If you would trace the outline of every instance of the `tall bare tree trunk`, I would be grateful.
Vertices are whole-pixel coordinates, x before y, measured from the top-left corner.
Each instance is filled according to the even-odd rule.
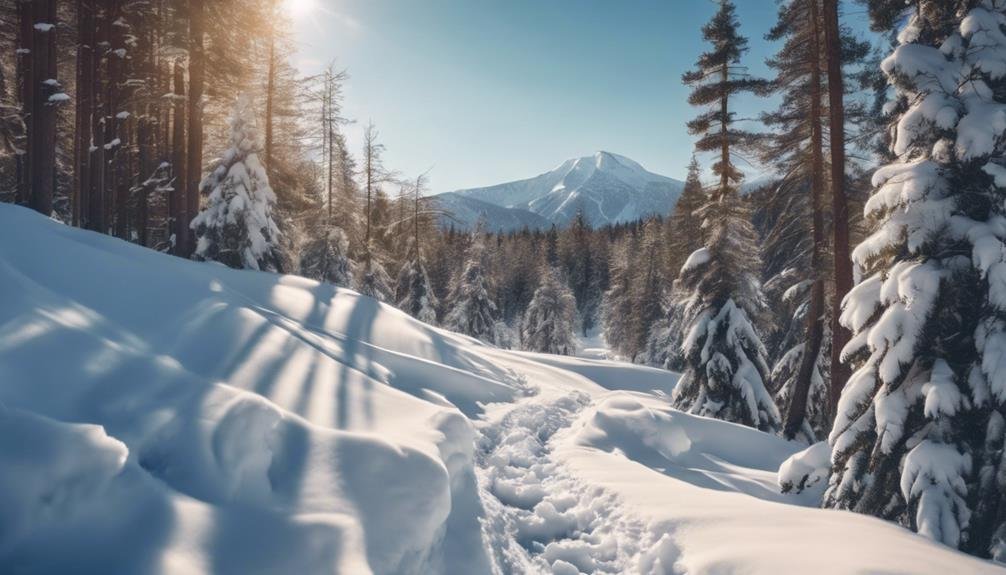
[[[34,100],[33,54],[32,50],[34,17],[34,5],[30,2],[16,2],[18,26],[17,69],[16,73],[19,99],[21,106],[21,113],[25,128],[25,139],[23,149],[17,158],[17,184],[15,202],[22,205],[27,204],[30,192],[30,170],[33,138],[32,129],[32,104]]]
[[[842,64],[841,38],[839,28],[838,0],[823,0],[823,16],[827,49],[831,167],[835,299],[832,303],[832,343],[830,413],[834,417],[841,392],[849,375],[848,368],[841,362],[841,353],[851,335],[840,323],[842,301],[853,287],[853,275],[850,248],[848,203],[845,191],[845,142],[844,87]]]
[[[275,26],[272,21],[276,16],[276,0],[270,0],[270,11],[269,56],[266,101],[266,123],[265,146],[265,166],[269,177],[273,178],[274,128],[274,117],[276,74]]]
[[[811,120],[812,184],[812,229],[813,237],[812,266],[813,282],[806,320],[806,339],[798,373],[785,415],[784,436],[788,439],[793,439],[798,435],[806,418],[809,394],[813,381],[814,369],[823,344],[824,300],[823,256],[825,247],[823,213],[824,171],[822,124],[823,120],[822,101],[822,45],[821,22],[818,0],[807,0],[810,6],[814,62],[811,69],[811,103],[810,110]]]
[[[180,62],[176,60],[173,71],[174,88],[173,97],[173,114],[172,159],[174,179],[169,199],[169,212],[170,232],[174,237],[173,253],[184,257],[183,244],[187,235],[188,222],[184,217],[186,202],[187,179],[186,160],[186,98],[183,67]]]
[[[57,74],[56,27],[57,17],[55,0],[33,0],[34,18],[32,41],[32,61],[33,99],[31,103],[31,135],[30,188],[29,207],[49,217],[52,212],[55,182],[56,156],[55,152],[56,138],[56,116],[57,102],[51,97],[59,91]]]
[[[199,213],[200,199],[199,185],[202,173],[203,131],[203,96],[205,76],[205,54],[204,50],[205,20],[205,2],[201,0],[188,0],[189,16],[189,89],[188,112],[188,150],[186,189],[186,202],[184,228],[183,257],[190,257],[195,249],[193,231],[188,227],[191,220]]]
[[[74,149],[74,172],[72,205],[73,209],[73,225],[87,227],[89,214],[88,210],[91,161],[91,112],[93,104],[93,85],[94,31],[95,23],[93,2],[86,0],[77,0],[77,35],[76,87]]]

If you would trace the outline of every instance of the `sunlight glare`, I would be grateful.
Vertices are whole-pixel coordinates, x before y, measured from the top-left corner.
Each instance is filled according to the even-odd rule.
[[[286,0],[286,5],[290,15],[296,18],[308,16],[316,10],[317,6],[317,0]]]

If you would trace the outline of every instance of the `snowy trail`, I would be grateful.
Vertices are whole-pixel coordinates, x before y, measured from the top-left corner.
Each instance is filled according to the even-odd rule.
[[[494,564],[500,573],[552,573],[561,575],[581,573],[629,573],[646,528],[641,521],[626,514],[615,496],[576,477],[553,453],[553,443],[592,401],[587,394],[575,391],[567,394],[536,395],[513,404],[497,422],[483,426],[476,472],[487,517],[482,528],[486,542],[494,554]]]

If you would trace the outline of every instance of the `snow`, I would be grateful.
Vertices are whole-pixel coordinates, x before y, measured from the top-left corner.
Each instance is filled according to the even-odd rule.
[[[244,573],[875,573],[1004,573],[1001,569],[874,518],[812,508],[812,495],[779,493],[779,467],[817,469],[817,458],[795,455],[804,447],[746,427],[675,411],[668,404],[678,377],[670,372],[602,360],[504,351],[425,324],[355,292],[303,279],[177,259],[98,234],[69,228],[22,208],[0,204],[0,564],[13,572]],[[951,488],[962,461],[920,457],[909,493]],[[932,379],[933,409],[947,409],[955,400],[941,393],[938,372]]]
[[[597,226],[635,221],[649,214],[668,214],[683,189],[683,183],[648,171],[636,162],[624,156],[599,150],[593,155],[567,160],[551,171],[532,178],[481,188],[455,191],[437,196],[450,206],[460,205],[464,209],[471,209],[469,202],[478,202],[509,210],[502,217],[528,222],[528,211],[559,226],[568,224],[581,208],[591,224]],[[462,223],[470,226],[473,222],[462,218]],[[547,229],[547,225],[542,226],[531,219],[532,224]]]

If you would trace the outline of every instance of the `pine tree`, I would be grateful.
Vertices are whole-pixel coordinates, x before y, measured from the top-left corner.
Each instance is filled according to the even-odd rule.
[[[829,423],[827,413],[828,370],[822,365],[828,338],[825,327],[825,259],[824,212],[825,176],[823,99],[829,87],[825,84],[823,27],[819,0],[791,0],[780,5],[777,23],[766,37],[771,41],[784,40],[779,53],[767,63],[777,72],[772,87],[783,96],[778,110],[763,115],[763,122],[776,130],[764,140],[763,159],[773,164],[783,177],[771,194],[776,201],[785,204],[768,238],[782,244],[772,251],[778,257],[788,257],[769,279],[769,285],[775,284],[791,301],[798,297],[793,314],[799,316],[791,327],[772,374],[777,387],[777,401],[785,410],[784,436],[791,439],[801,434],[813,442]],[[780,249],[791,243],[793,250]],[[786,302],[779,302],[780,307],[787,308]]]
[[[300,272],[302,276],[342,287],[347,287],[353,284],[352,265],[348,256],[349,242],[345,232],[340,228],[334,225],[327,225],[314,233],[318,234],[306,243],[301,254]]]
[[[279,231],[273,218],[273,211],[276,199],[258,155],[262,145],[254,120],[254,112],[248,98],[242,97],[238,101],[231,119],[231,145],[198,187],[207,200],[205,209],[194,218],[190,225],[198,239],[193,259],[216,261],[231,267],[271,271],[280,271],[281,256],[278,245]]]
[[[981,555],[1006,561],[1006,465],[1003,459],[1006,404],[1006,379],[1002,359],[1006,350],[1006,235],[1003,231],[1006,169],[1000,162],[1006,150],[1006,127],[995,119],[1006,115],[1006,82],[1001,65],[1006,52],[1006,16],[1002,2],[914,0],[894,51],[882,64],[895,90],[893,161],[879,169],[873,179],[877,187],[865,210],[878,227],[852,254],[865,279],[850,292],[841,320],[854,334],[842,353],[856,369],[843,390],[831,436],[833,470],[824,505],[862,512],[893,520],[930,538]],[[869,5],[875,29],[893,28],[900,20],[906,4],[900,0],[872,0]]]
[[[551,268],[541,273],[541,281],[523,318],[521,329],[521,343],[524,350],[559,355],[571,355],[576,349],[574,330],[576,315],[576,301],[572,291],[564,284],[556,270]]]
[[[704,202],[706,194],[700,179],[700,166],[694,155],[688,167],[688,171],[684,187],[671,215],[666,221],[667,233],[668,240],[666,249],[667,273],[670,280],[675,279],[688,256],[703,245],[703,233],[701,227],[701,220],[695,213]]]
[[[764,300],[758,275],[759,267],[758,248],[748,209],[739,196],[738,185],[743,175],[732,163],[731,150],[753,141],[753,134],[734,128],[735,118],[729,107],[731,97],[746,91],[760,92],[766,88],[765,82],[748,77],[737,64],[746,48],[746,40],[738,34],[734,5],[727,0],[721,0],[718,12],[703,29],[704,37],[714,48],[700,57],[697,69],[684,75],[684,81],[694,87],[689,101],[694,105],[712,107],[689,124],[690,132],[701,136],[695,147],[701,151],[719,151],[720,157],[712,169],[721,181],[697,214],[702,218],[707,245],[692,254],[685,263],[675,289],[688,326],[682,347],[687,368],[673,393],[673,404],[684,411],[731,421],[769,431],[776,431],[780,424],[778,411],[766,387],[768,369],[765,359],[766,351],[754,322],[763,314]]]
[[[398,274],[396,292],[397,307],[423,322],[432,325],[436,325],[438,301],[432,289],[431,284],[424,260],[419,245],[410,237],[408,243],[407,254],[405,262]]]
[[[480,224],[473,233],[470,245],[465,255],[463,271],[455,280],[446,302],[448,307],[443,326],[452,331],[458,332],[493,344],[497,344],[497,322],[499,318],[498,308],[490,296],[491,290],[487,266],[488,258],[485,235]]]
[[[611,264],[609,289],[605,292],[602,307],[602,324],[605,340],[613,351],[622,356],[631,356],[634,352],[630,347],[632,328],[631,321],[633,310],[633,280],[636,270],[634,263],[637,260],[629,255],[635,251],[631,238],[618,246],[612,259]]]

